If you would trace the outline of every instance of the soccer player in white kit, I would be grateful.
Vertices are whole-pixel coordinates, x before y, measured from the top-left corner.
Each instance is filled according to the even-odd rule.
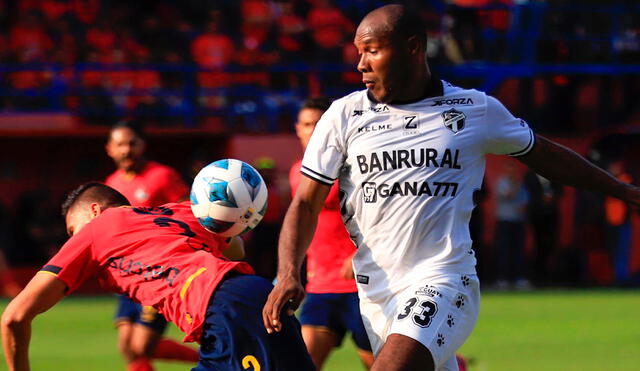
[[[640,202],[639,188],[620,182],[570,150],[533,133],[525,121],[514,117],[495,99],[479,91],[463,89],[432,77],[425,59],[426,36],[418,15],[399,5],[387,5],[368,14],[359,25],[354,42],[361,56],[358,67],[367,88],[335,101],[319,122],[304,155],[301,172],[304,176],[285,218],[280,238],[278,280],[262,312],[267,332],[278,331],[280,310],[287,305],[289,315],[298,306],[304,295],[299,276],[303,256],[313,234],[317,215],[332,184],[339,178],[343,219],[358,250],[353,260],[364,322],[376,357],[372,370],[458,370],[454,354],[471,333],[479,312],[480,292],[468,225],[473,206],[473,192],[481,187],[486,153],[512,155],[546,177],[566,184],[603,192],[636,204]]]

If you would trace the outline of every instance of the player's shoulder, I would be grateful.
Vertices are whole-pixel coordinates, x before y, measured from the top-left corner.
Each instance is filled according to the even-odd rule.
[[[116,182],[122,175],[122,171],[119,169],[118,169],[106,177],[104,182],[105,184],[110,186]]]
[[[353,112],[356,112],[364,107],[368,105],[368,99],[366,94],[366,90],[359,90],[337,99],[333,101],[330,108],[324,114],[331,118],[348,118],[353,116]]]
[[[144,177],[156,178],[161,177],[174,177],[179,176],[179,173],[173,168],[167,165],[158,162],[152,161],[148,161],[142,173]]]
[[[487,95],[485,92],[475,89],[464,88],[453,84],[442,79],[443,89],[443,94],[442,99],[449,101],[455,100],[454,104],[464,105],[485,106],[487,103]],[[451,101],[446,103],[451,104]]]

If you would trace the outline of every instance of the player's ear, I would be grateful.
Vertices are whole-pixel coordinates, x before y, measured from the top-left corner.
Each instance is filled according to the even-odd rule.
[[[420,40],[419,40],[417,36],[410,36],[407,40],[407,46],[410,53],[411,54],[413,54],[420,53],[422,49]]]
[[[101,206],[97,203],[94,202],[90,204],[90,213],[91,219],[93,219],[99,216],[102,212]]]

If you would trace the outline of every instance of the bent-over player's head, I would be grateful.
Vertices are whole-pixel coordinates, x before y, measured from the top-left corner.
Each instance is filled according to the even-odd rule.
[[[125,121],[118,123],[112,127],[105,148],[108,156],[112,158],[118,168],[128,172],[138,170],[143,162],[143,157],[146,146],[144,133],[141,126],[133,122]]]
[[[67,229],[67,233],[72,236],[80,231],[85,225],[98,216],[105,210],[112,207],[130,205],[129,201],[120,193],[114,189],[104,184],[97,182],[90,182],[82,185],[70,192],[62,205],[62,214],[65,218]]]
[[[427,39],[425,26],[418,13],[401,5],[393,4],[376,9],[366,15],[357,28],[354,43],[358,51],[360,58],[357,68],[362,74],[362,78],[372,98],[381,103],[414,101],[422,97],[426,90],[430,75],[426,60],[426,49]]]
[[[320,119],[323,113],[328,109],[331,104],[331,99],[324,97],[316,97],[305,100],[298,114],[295,126],[296,134],[300,140],[303,148],[305,150],[317,123]]]

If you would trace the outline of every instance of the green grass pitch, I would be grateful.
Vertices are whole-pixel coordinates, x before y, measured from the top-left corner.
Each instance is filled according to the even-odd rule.
[[[486,292],[483,296],[480,318],[475,330],[460,352],[471,360],[470,371],[557,371],[639,370],[640,365],[640,293],[636,290],[556,290],[513,293]],[[116,333],[110,324],[116,302],[114,297],[72,297],[35,319],[30,352],[33,370],[102,371],[125,370],[116,349]],[[325,368],[328,371],[354,371],[362,369],[350,341],[346,341],[344,346],[332,354]],[[157,371],[190,370],[189,365],[156,361]],[[174,326],[169,333],[171,337],[182,338]],[[3,357],[0,370],[7,369]],[[0,308],[4,309],[8,301],[2,300]]]

